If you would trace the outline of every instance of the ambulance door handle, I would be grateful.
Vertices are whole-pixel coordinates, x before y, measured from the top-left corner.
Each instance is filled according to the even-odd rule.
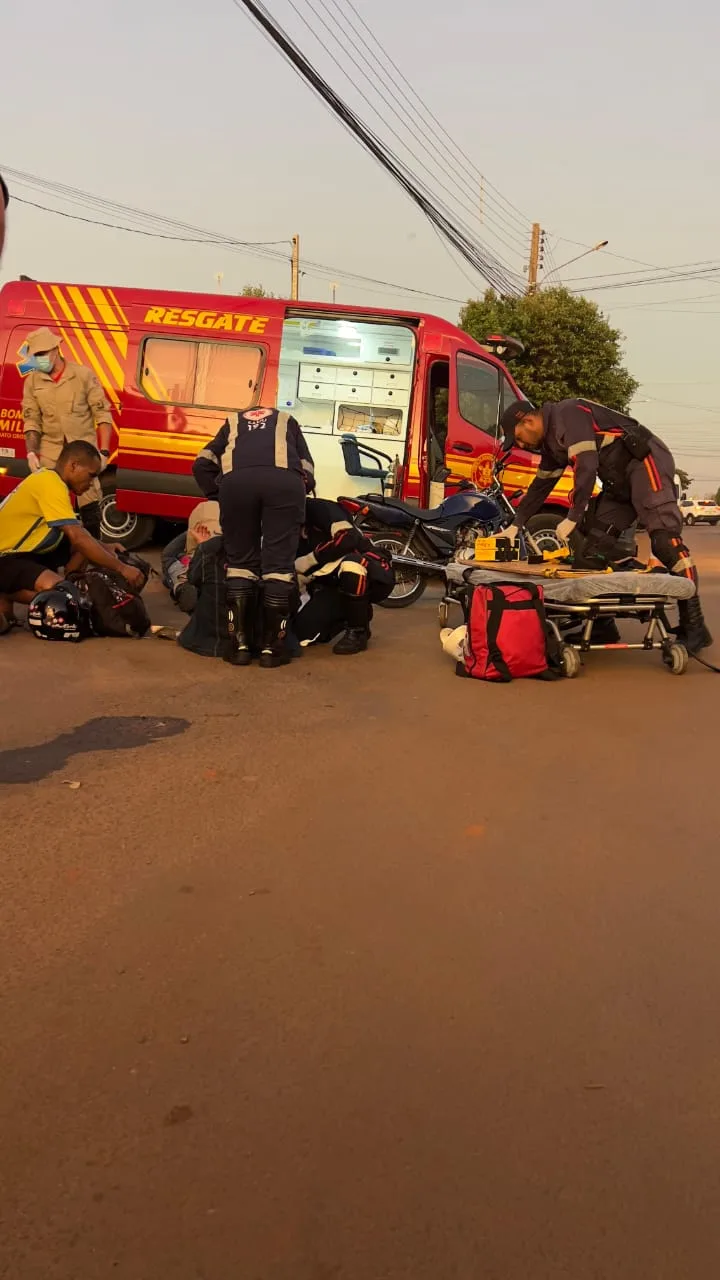
[[[468,454],[473,454],[473,447],[465,442],[459,441],[457,442],[451,442],[449,447],[451,451]]]

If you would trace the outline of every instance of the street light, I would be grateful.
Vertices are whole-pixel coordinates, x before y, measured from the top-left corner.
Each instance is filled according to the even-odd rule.
[[[548,279],[553,275],[558,273],[566,267],[582,259],[592,253],[604,249],[608,244],[609,240],[603,240],[585,250],[582,254],[578,255],[554,268],[543,278],[543,284],[546,284]]]

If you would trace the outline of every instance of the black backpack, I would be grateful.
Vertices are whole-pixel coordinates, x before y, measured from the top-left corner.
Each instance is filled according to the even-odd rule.
[[[89,603],[93,631],[97,636],[124,638],[141,638],[148,632],[151,622],[144,602],[139,594],[135,594],[121,575],[112,571],[89,565],[85,570],[71,575],[71,580]],[[148,562],[128,552],[123,552],[118,555],[123,561],[141,570],[144,576],[143,589],[152,571]]]

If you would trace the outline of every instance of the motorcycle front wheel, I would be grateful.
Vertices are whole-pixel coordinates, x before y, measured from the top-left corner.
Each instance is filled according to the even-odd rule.
[[[372,534],[372,540],[374,545],[392,560],[396,579],[396,584],[389,596],[379,603],[382,608],[396,609],[408,607],[417,601],[424,594],[428,579],[417,571],[403,566],[395,566],[395,557],[403,555],[406,549],[406,541],[401,535],[385,534]]]
[[[569,545],[558,536],[556,530],[563,517],[554,513],[541,514],[528,520],[527,532],[532,536],[540,551],[554,552],[564,548]]]

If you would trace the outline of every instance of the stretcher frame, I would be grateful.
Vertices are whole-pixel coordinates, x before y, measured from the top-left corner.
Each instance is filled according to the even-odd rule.
[[[668,596],[649,593],[633,595],[622,594],[590,598],[582,602],[554,601],[545,597],[544,606],[549,625],[558,644],[564,675],[568,678],[574,678],[580,673],[583,663],[583,655],[596,650],[627,650],[660,651],[664,664],[672,674],[681,675],[688,669],[689,657],[687,649],[677,641],[671,631],[666,612],[669,606]],[[646,624],[645,634],[639,642],[592,643],[591,636],[593,624],[598,618],[609,618],[616,621],[630,619]],[[461,584],[448,583],[446,577],[446,589],[439,608],[440,628],[447,626],[449,605],[460,605]],[[570,626],[576,621],[582,624],[582,634],[578,640],[568,641],[563,634],[563,623]]]

